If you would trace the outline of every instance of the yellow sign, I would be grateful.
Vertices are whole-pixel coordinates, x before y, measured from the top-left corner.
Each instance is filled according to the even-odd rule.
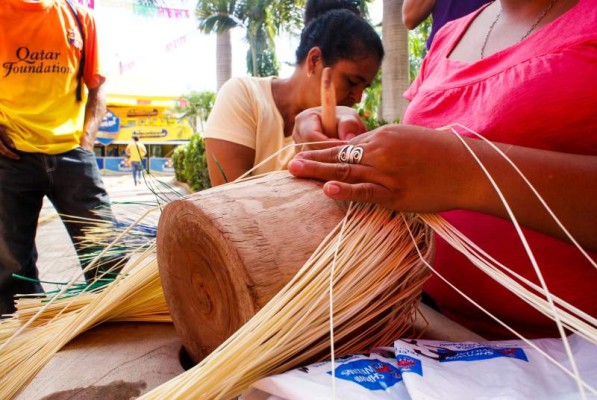
[[[106,145],[112,143],[116,144],[130,142],[133,136],[137,136],[145,143],[165,143],[173,141],[184,141],[189,140],[193,132],[189,125],[174,118],[165,113],[170,107],[165,106],[163,102],[141,101],[137,100],[135,104],[121,102],[108,104],[108,112],[104,118],[97,136],[98,141]]]
[[[151,125],[153,126],[133,127],[121,127],[121,128],[115,141],[130,141],[133,135],[139,137],[142,142],[162,142],[173,141],[190,140],[192,130],[190,126],[176,125]]]

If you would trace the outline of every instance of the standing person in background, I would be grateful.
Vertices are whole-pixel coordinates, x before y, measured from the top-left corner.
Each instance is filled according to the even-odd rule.
[[[87,11],[63,0],[2,0],[0,4],[0,269],[0,314],[14,312],[13,295],[44,292],[38,281],[37,256],[35,241],[38,220],[44,196],[48,197],[60,215],[76,216],[86,221],[98,218],[92,210],[102,207],[109,207],[109,199],[100,177],[93,149],[96,134],[105,111],[104,76],[100,69],[95,22]],[[86,261],[80,240],[88,223],[64,222],[83,265]],[[88,281],[94,277],[95,270],[85,274]],[[24,276],[27,280],[13,278],[13,274]],[[83,89],[83,84],[88,88],[88,94]]]
[[[127,145],[125,152],[131,163],[133,177],[135,186],[141,183],[142,169],[143,169],[142,160],[147,153],[146,149],[143,143],[139,142],[138,136],[134,135],[132,137],[133,141]]]
[[[427,40],[427,49],[429,49],[436,33],[442,27],[448,22],[462,17],[478,9],[491,0],[404,0],[402,8],[402,22],[409,30],[413,30],[418,26],[430,15],[432,16],[432,26],[430,34]]]
[[[351,106],[360,101],[364,89],[369,86],[376,75],[384,55],[380,37],[366,20],[359,15],[358,1],[330,0],[309,0],[306,5],[305,24],[296,54],[296,67],[291,77],[284,79],[273,77],[251,77],[233,78],[222,86],[207,122],[204,137],[211,184],[215,186],[236,179],[285,147],[292,144],[292,134],[295,116],[303,110],[320,105],[321,74],[324,67],[331,67],[336,95],[339,104]],[[296,153],[292,147],[253,171],[255,175],[285,168],[288,161]]]

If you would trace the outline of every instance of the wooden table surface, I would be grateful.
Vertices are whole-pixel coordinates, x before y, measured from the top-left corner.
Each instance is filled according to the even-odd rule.
[[[79,336],[57,353],[32,381],[16,398],[20,400],[42,399],[47,400],[116,400],[136,398],[185,371],[179,362],[180,341],[176,335],[173,325],[168,323],[108,323],[97,327]]]

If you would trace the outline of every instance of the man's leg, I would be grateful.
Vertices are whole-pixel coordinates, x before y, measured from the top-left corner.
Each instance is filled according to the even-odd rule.
[[[137,181],[140,185],[141,183],[142,173],[143,167],[142,162],[138,162],[136,166],[137,172]]]
[[[58,211],[62,214],[83,219],[115,221],[111,211],[109,198],[99,174],[94,154],[80,148],[55,156],[47,156],[55,161],[55,167],[49,173],[51,183],[48,196]],[[93,221],[67,221],[63,220],[77,252],[83,268],[87,266],[92,259],[94,253],[101,249],[85,247],[82,241],[86,229],[94,226]],[[86,281],[92,281],[96,275],[96,270],[85,272]],[[100,209],[104,212],[101,217],[92,211]],[[101,266],[104,271],[117,261]]]
[[[37,254],[35,243],[35,238],[39,214],[42,206],[44,193],[43,189],[47,187],[48,182],[42,167],[40,156],[36,154],[20,153],[21,160],[11,160],[0,156],[0,314],[12,313],[15,309],[13,295],[18,294],[43,293],[43,289],[39,282],[19,279],[12,276],[13,273],[35,280],[39,279],[36,266]]]

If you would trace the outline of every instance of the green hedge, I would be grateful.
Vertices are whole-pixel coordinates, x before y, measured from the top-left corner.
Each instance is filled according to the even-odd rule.
[[[175,150],[172,157],[175,171],[175,176],[178,181],[188,184],[193,191],[200,191],[211,187],[205,155],[205,146],[203,141],[199,134],[193,134],[188,144],[178,146]]]

